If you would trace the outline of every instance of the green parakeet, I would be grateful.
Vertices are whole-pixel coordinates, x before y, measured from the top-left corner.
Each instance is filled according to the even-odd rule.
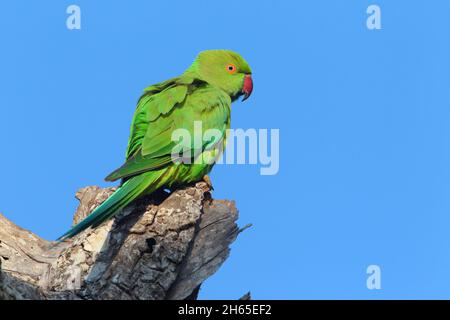
[[[231,103],[243,95],[245,100],[249,97],[253,89],[251,70],[247,62],[237,53],[227,50],[211,50],[201,52],[192,64],[181,76],[147,87],[138,102],[132,122],[125,163],[119,168],[106,177],[107,182],[122,179],[122,184],[110,197],[87,217],[58,239],[61,240],[72,237],[91,226],[97,226],[117,213],[123,208],[141,195],[151,193],[161,188],[174,188],[199,181],[210,172],[214,163],[195,160],[199,159],[215,157],[224,149],[226,142],[226,131],[230,125]],[[178,129],[183,129],[193,136],[195,123],[201,123],[203,131],[214,129],[220,133],[220,138],[210,141],[196,142],[194,138],[188,145],[183,145],[183,152],[178,159],[174,156],[174,149],[177,145],[172,136],[173,132]],[[189,155],[187,161],[185,154]]]

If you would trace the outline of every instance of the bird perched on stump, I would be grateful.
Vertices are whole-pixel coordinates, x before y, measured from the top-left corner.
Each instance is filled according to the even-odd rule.
[[[215,164],[210,161],[202,161],[202,159],[216,159],[226,146],[226,131],[230,125],[231,103],[243,95],[243,102],[251,95],[253,88],[251,70],[247,62],[237,53],[227,50],[208,50],[200,53],[192,64],[182,75],[154,85],[147,87],[138,102],[132,122],[125,163],[119,168],[106,177],[107,182],[121,179],[122,183],[116,191],[87,217],[59,238],[63,240],[74,236],[91,226],[95,227],[115,215],[135,199],[145,194],[150,194],[161,188],[171,189],[203,180],[210,182],[207,175]],[[182,145],[182,153],[173,151],[180,145],[173,138],[173,133],[180,129],[193,135],[196,123],[200,123],[203,130],[215,130],[217,138],[199,142],[195,138]]]

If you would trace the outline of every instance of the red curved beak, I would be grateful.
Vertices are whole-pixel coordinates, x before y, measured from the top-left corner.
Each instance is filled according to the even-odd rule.
[[[244,79],[244,84],[242,90],[242,94],[243,92],[244,96],[242,100],[243,101],[247,100],[250,96],[253,90],[253,83],[251,75],[246,75]]]

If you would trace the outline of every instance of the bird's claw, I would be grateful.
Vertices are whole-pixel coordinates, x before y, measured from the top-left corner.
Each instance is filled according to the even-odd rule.
[[[208,175],[204,175],[203,178],[203,180],[207,185],[210,189],[210,190],[214,190],[214,188],[212,184],[211,180]]]

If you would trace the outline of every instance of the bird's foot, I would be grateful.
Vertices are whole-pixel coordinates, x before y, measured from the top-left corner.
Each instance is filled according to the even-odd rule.
[[[211,182],[211,180],[208,175],[204,175],[202,180],[205,182],[210,189],[210,190],[214,190],[214,188]]]

